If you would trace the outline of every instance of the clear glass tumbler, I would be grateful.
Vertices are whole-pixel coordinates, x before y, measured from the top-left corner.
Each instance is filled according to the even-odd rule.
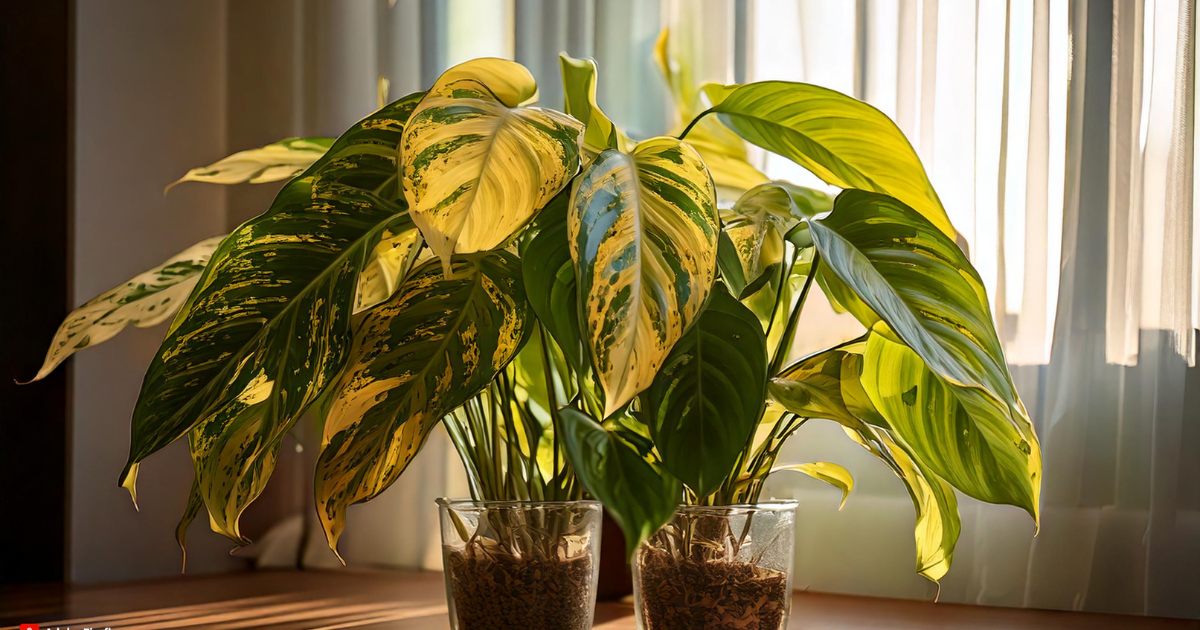
[[[599,562],[602,509],[598,501],[526,502],[455,500],[443,498],[439,499],[444,572],[451,625],[455,630],[515,628],[537,628],[547,630],[588,630],[591,626],[594,613]]]
[[[710,630],[780,630],[786,627],[790,610],[794,553],[796,501],[772,501],[749,505],[715,506],[680,506],[671,520],[637,549],[633,565],[635,610],[639,630],[689,630],[702,628]]]

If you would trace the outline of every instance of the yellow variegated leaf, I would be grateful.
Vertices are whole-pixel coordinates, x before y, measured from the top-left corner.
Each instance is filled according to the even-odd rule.
[[[184,176],[167,187],[164,192],[181,183],[191,181],[219,184],[264,183],[287,179],[297,176],[314,163],[330,148],[335,139],[322,137],[306,138],[292,137],[259,148],[237,152],[210,165],[192,169]]]
[[[176,317],[145,378],[134,413],[129,459],[119,481],[132,492],[140,461],[187,433],[199,489],[213,528],[239,543],[246,542],[238,529],[238,516],[262,491],[273,470],[280,444],[305,409],[336,381],[347,360],[352,339],[351,320],[362,270],[374,258],[381,241],[416,231],[400,198],[396,155],[405,122],[423,95],[414,94],[391,104],[349,128],[306,172],[283,187],[267,212],[244,223],[222,241]]]
[[[822,192],[779,181],[758,185],[741,196],[731,210],[722,212],[723,236],[718,255],[723,277],[735,295],[743,298],[761,284],[759,280],[770,267],[782,263],[784,254],[784,236],[802,221],[828,211],[832,208],[833,200]]]
[[[823,481],[841,490],[842,496],[839,506],[839,510],[843,508],[848,497],[854,486],[853,478],[849,471],[837,464],[829,462],[813,462],[809,463],[776,466],[771,469],[770,474],[789,471],[802,473],[818,480]]]
[[[686,139],[699,152],[709,169],[723,199],[727,196],[733,198],[742,192],[768,180],[767,176],[749,162],[745,141],[712,117],[708,117],[701,120],[687,132]],[[702,69],[696,67],[694,56],[695,47],[672,36],[669,28],[663,28],[654,47],[654,58],[668,85],[679,119],[670,135],[679,135],[704,108],[701,99]]]
[[[661,137],[644,141],[630,154],[607,149],[580,175],[569,210],[568,228],[585,329],[585,344],[590,350],[605,397],[605,416],[609,416],[650,385],[670,350],[699,313],[714,280],[718,225],[714,187],[701,158],[692,147],[673,138]]]
[[[632,150],[635,143],[605,115],[596,102],[596,64],[593,60],[572,58],[565,53],[559,53],[560,66],[565,92],[565,112],[586,124],[582,145],[586,153],[593,158],[605,149],[617,149],[625,152]]]
[[[863,423],[857,428],[843,427],[847,435],[886,463],[904,483],[913,502],[916,513],[915,539],[916,543],[916,572],[935,582],[944,577],[952,563],[953,553],[961,528],[961,523],[957,508],[957,499],[951,486],[911,457],[894,436],[884,430]]]
[[[94,298],[72,312],[58,328],[41,368],[32,381],[41,380],[72,354],[82,349],[94,346],[113,337],[130,324],[139,327],[151,327],[164,321],[177,310],[196,283],[214,251],[225,236],[220,236],[201,241],[158,266],[140,274],[129,281]]]
[[[839,422],[849,436],[885,463],[905,484],[917,514],[915,533],[917,557],[917,572],[934,581],[941,579],[949,568],[961,527],[956,498],[952,486],[914,457],[912,448],[888,428],[887,422],[875,408],[861,383],[867,340],[860,338],[799,360],[768,385],[771,396],[789,411],[805,417],[825,418]]]
[[[186,572],[186,543],[187,529],[197,516],[204,505],[202,495],[201,497],[198,482],[195,478],[189,493],[189,498],[180,521],[177,525],[175,532],[176,540],[181,550],[181,573]]]
[[[318,513],[330,546],[336,553],[337,541],[345,525],[346,509],[352,504],[372,499],[397,480],[440,419],[480,392],[517,353],[526,334],[529,318],[518,258],[502,251],[454,257],[452,272],[445,275],[436,261],[429,261],[414,270],[394,297],[369,313],[356,332],[351,362],[339,380],[325,421],[322,451],[317,462],[315,484]]]
[[[393,295],[404,279],[404,275],[412,268],[422,248],[423,240],[417,230],[402,229],[394,233],[387,229],[373,249],[366,264],[360,272],[354,310],[356,314],[369,309],[385,301]]]
[[[515,62],[484,58],[458,65],[441,76],[415,110],[402,138],[401,171],[405,196],[411,209],[413,219],[433,251],[448,269],[451,255],[496,249],[516,234],[575,174],[579,165],[578,145],[584,130],[581,122],[553,110],[518,106],[536,95],[536,86],[528,70]]]

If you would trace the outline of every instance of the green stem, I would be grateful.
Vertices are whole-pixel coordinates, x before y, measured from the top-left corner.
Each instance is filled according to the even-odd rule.
[[[796,261],[799,257],[799,253],[795,253],[788,259],[788,263],[780,266],[780,270],[779,281],[774,302],[768,323],[766,335],[769,338],[774,326],[777,313],[788,285],[791,271],[794,267]]]
[[[712,113],[713,109],[708,109],[696,116],[688,125],[678,137],[679,140],[684,140],[685,138],[695,125],[705,116]]]
[[[773,377],[778,374],[790,351],[794,338],[799,318],[819,269],[821,260],[819,252],[815,252],[813,258],[809,274],[806,279],[797,303],[792,310],[776,351],[769,366],[768,375]]]

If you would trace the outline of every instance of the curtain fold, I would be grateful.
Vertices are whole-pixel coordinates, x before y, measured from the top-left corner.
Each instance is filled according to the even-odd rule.
[[[274,0],[279,12],[297,25],[292,31],[241,23],[241,32],[264,34],[263,47],[286,45],[294,61],[285,90],[297,95],[285,115],[296,135],[335,133],[375,108],[377,77],[389,79],[393,98],[427,86],[448,66],[481,54],[515,58],[535,73],[544,105],[562,106],[556,53],[596,57],[601,69],[597,97],[608,114],[637,137],[665,133],[675,121],[671,101],[650,56],[661,27],[673,28],[673,43],[698,63],[700,81],[785,79],[815,83],[861,97],[895,119],[915,145],[987,288],[1016,383],[1042,439],[1045,468],[1041,532],[1019,510],[961,499],[963,532],[940,599],[968,603],[1200,617],[1200,378],[1194,366],[1200,283],[1195,209],[1195,0],[702,0],[382,0],[354,3]],[[771,481],[774,495],[801,497],[796,586],[813,590],[931,599],[938,589],[913,573],[912,507],[899,481],[830,423],[813,422],[788,444],[783,457],[797,461],[832,460],[850,467],[858,483],[844,511],[836,512],[837,492],[793,478]],[[351,508],[342,548],[350,564],[441,568],[434,496],[466,493],[461,467],[445,436],[436,432],[405,476],[375,502]],[[813,351],[854,335],[862,328],[821,300],[810,300],[796,351]],[[826,188],[803,169],[780,157],[759,155],[760,167],[773,177]],[[335,562],[310,522],[305,564],[328,567]],[[318,443],[309,435],[303,459],[279,468],[306,484]],[[291,514],[311,509],[308,489],[289,500]],[[244,134],[229,138],[230,147],[246,144]]]

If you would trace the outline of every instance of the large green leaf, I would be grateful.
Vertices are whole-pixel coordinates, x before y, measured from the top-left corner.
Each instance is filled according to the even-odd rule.
[[[189,181],[203,182],[219,184],[264,183],[293,178],[302,173],[325,154],[335,139],[322,137],[306,138],[291,137],[254,149],[237,152],[210,165],[191,169],[182,178],[166,187],[165,192],[177,185]]]
[[[889,194],[908,204],[934,223],[943,233],[953,238],[955,231],[916,153],[897,126],[883,113],[867,104],[835,91],[813,85],[780,81],[768,81],[739,85],[708,85],[705,89],[713,104],[712,110],[727,126],[746,140],[796,162],[829,184],[843,188],[853,188]]]
[[[605,115],[596,102],[596,64],[593,60],[572,58],[565,53],[559,53],[560,67],[565,93],[565,112],[585,124],[585,131],[582,141],[582,147],[589,156],[594,156],[607,149],[631,150],[635,143]]]
[[[316,466],[315,487],[318,513],[330,546],[334,551],[345,524],[346,509],[352,504],[373,499],[400,476],[440,419],[481,391],[516,355],[528,329],[529,317],[518,258],[502,251],[455,256],[451,274],[444,274],[437,261],[430,260],[413,271],[395,297],[369,313],[356,331],[352,360],[337,385],[324,428],[323,447]]]
[[[715,491],[728,476],[753,434],[762,411],[766,392],[767,360],[765,335],[757,317],[719,285],[696,322],[675,345],[652,384],[642,396],[642,410],[665,468],[682,481],[698,496],[704,497]]]
[[[215,249],[225,237],[221,236],[201,241],[158,266],[140,274],[127,282],[92,299],[71,313],[59,327],[38,373],[31,381],[41,380],[72,354],[82,349],[94,346],[110,339],[130,324],[139,327],[151,327],[163,322],[180,307],[188,293],[192,290]]]
[[[940,580],[949,568],[961,527],[956,498],[950,485],[913,457],[911,449],[891,432],[862,389],[860,381],[867,341],[860,338],[799,360],[769,385],[771,396],[788,410],[801,416],[830,419],[842,425],[848,436],[884,462],[903,482],[913,502],[917,515],[915,531],[918,573],[934,581]]]
[[[627,557],[631,557],[637,547],[671,518],[681,498],[682,488],[680,481],[666,471],[656,470],[635,448],[612,431],[606,430],[586,415],[570,406],[559,410],[566,454],[580,480],[591,495],[599,499],[625,534]]]
[[[396,152],[403,126],[422,95],[416,93],[386,107],[352,127],[311,168],[283,188],[268,211],[240,226],[221,243],[172,325],[147,374],[134,412],[130,456],[120,482],[133,492],[138,465],[143,459],[188,432],[200,490],[216,529],[241,542],[237,527],[238,514],[257,496],[272,471],[280,441],[306,407],[335,380],[344,365],[350,342],[350,317],[355,301],[360,270],[373,259],[376,246],[389,236],[413,229],[396,186]]]
[[[578,371],[584,366],[577,284],[571,254],[568,224],[568,208],[571,200],[570,189],[558,194],[539,214],[535,225],[536,233],[521,250],[523,274],[530,303],[539,320],[561,348],[572,368]]]
[[[889,374],[872,398],[899,435],[912,446],[922,462],[966,494],[985,501],[1020,506],[1037,519],[1041,471],[1040,451],[1036,435],[1009,375],[981,279],[954,241],[915,211],[887,195],[851,190],[841,193],[829,218],[810,223],[811,234],[826,266],[874,311],[913,352],[948,388],[965,410],[953,417],[957,432],[930,442],[932,435],[951,430],[951,426],[928,426],[946,418],[932,408],[917,414],[899,414],[900,405],[880,405],[876,397],[889,397],[904,384],[906,397],[932,401],[936,395],[919,390],[924,380],[912,362],[893,352],[887,357]],[[953,448],[952,452],[933,452],[942,448]],[[893,373],[902,366],[910,372]]]
[[[570,116],[551,110],[520,105],[536,97],[536,84],[526,68],[517,63],[499,59],[476,59],[453,67],[441,76],[418,106],[404,132],[401,160],[404,189],[414,220],[433,251],[448,269],[451,254],[491,250],[508,241],[563,187],[579,168],[579,144],[584,125]]]
[[[722,213],[722,237],[718,255],[722,276],[735,294],[741,298],[748,297],[768,269],[783,262],[784,253],[784,237],[802,221],[829,211],[832,207],[832,199],[822,192],[794,185],[787,182],[777,181],[756,186],[741,196],[730,211]]]
[[[714,185],[699,155],[690,146],[672,138],[660,137],[641,142],[631,154],[607,149],[578,178],[568,216],[572,259],[575,263],[587,347],[597,369],[597,378],[605,393],[605,416],[617,411],[650,385],[670,350],[699,313],[714,280],[718,227]]]

